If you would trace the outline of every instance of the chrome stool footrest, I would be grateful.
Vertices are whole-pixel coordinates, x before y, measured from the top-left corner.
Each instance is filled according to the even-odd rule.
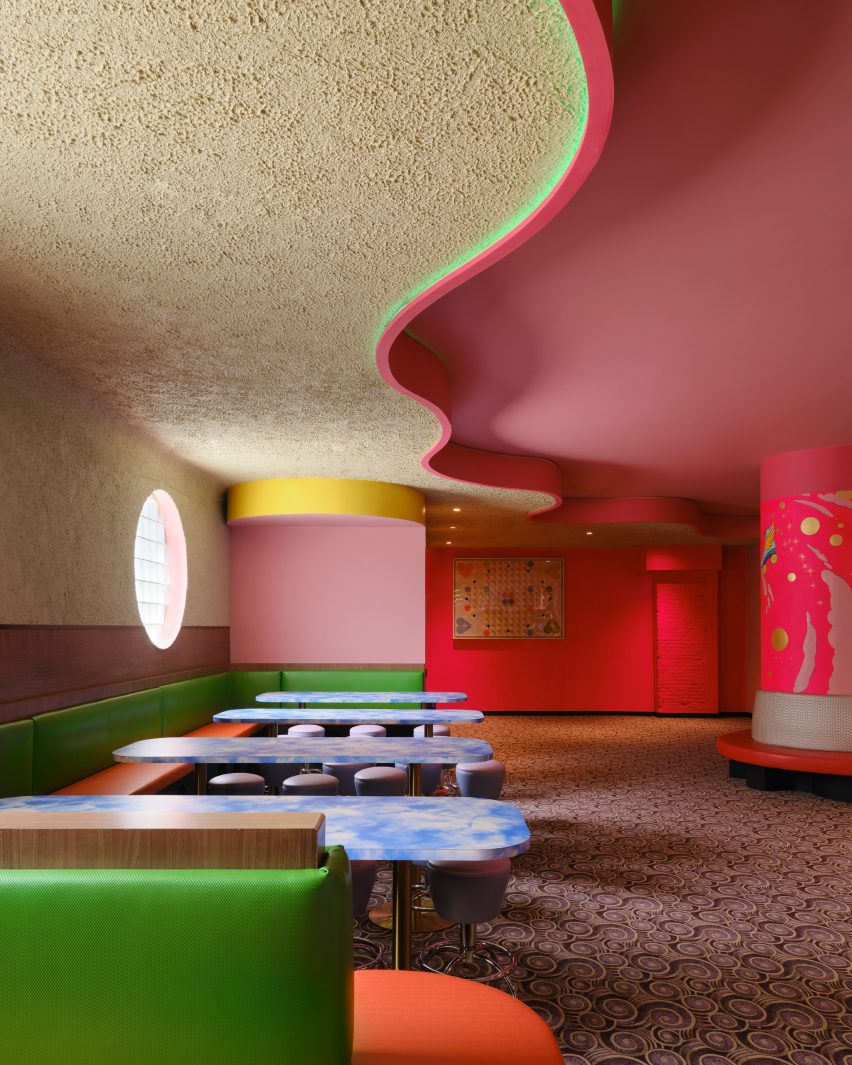
[[[517,998],[517,990],[509,975],[517,964],[515,954],[501,945],[492,943],[478,944],[474,935],[466,934],[468,926],[460,926],[462,933],[461,942],[442,942],[427,949],[420,955],[420,967],[427,971],[457,976],[485,983],[502,982],[513,997]]]
[[[442,770],[439,788],[440,794],[448,796],[458,796],[460,793],[455,778],[454,766],[447,766]]]
[[[384,952],[380,945],[371,941],[365,937],[355,935],[353,939],[353,961],[355,969],[373,969],[385,967]]]

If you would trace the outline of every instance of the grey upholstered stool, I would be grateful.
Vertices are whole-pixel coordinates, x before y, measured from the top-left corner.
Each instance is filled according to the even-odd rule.
[[[436,723],[433,726],[433,736],[446,736],[450,735],[450,730],[448,726],[444,724]],[[425,725],[419,725],[414,728],[413,733],[414,736],[421,737],[425,736]]]
[[[477,862],[433,861],[428,862],[428,876],[431,894],[437,913],[445,919],[458,922],[461,931],[458,944],[446,943],[437,945],[426,951],[421,959],[422,967],[431,971],[463,976],[485,982],[502,980],[516,998],[516,991],[508,975],[515,963],[514,956],[504,947],[494,944],[478,944],[476,933],[477,924],[491,920],[499,915],[511,873],[511,864],[508,858]]]
[[[363,860],[355,860],[350,862],[352,881],[353,905],[353,916],[358,917],[366,913],[377,874],[378,865],[377,861]]]
[[[408,775],[406,771],[395,768],[381,766],[377,766],[361,770],[354,775],[356,794],[360,796],[371,795],[386,795],[403,796],[407,794]]]
[[[420,765],[421,773],[421,794],[425,796],[431,795],[438,787],[440,783],[443,766],[439,764],[425,763]],[[407,772],[407,765],[404,763],[396,763],[396,768]]]
[[[430,795],[441,786],[443,794],[453,794],[452,768],[448,767],[429,765],[423,765],[421,770],[422,794]],[[435,722],[432,726],[432,737],[447,736],[451,735],[449,726]],[[412,732],[415,737],[425,737],[425,725],[417,725]],[[437,778],[434,776],[437,769]]]
[[[338,795],[338,781],[336,777],[321,773],[301,773],[287,778],[283,781],[282,788],[283,794],[308,795]]]
[[[352,885],[352,898],[353,916],[356,920],[367,912],[372,891],[375,883],[378,865],[376,861],[356,860],[350,862]],[[380,945],[356,934],[353,938],[353,948],[355,968],[376,968],[382,963],[383,953]]]
[[[243,772],[234,772],[215,776],[208,781],[208,793],[224,795],[261,795],[265,793],[266,787],[266,781],[264,777],[258,774]]]
[[[385,727],[377,724],[359,724],[351,727],[349,731],[349,736],[354,736],[383,737],[387,735],[387,731]]]
[[[270,793],[276,793],[280,790],[282,781],[288,777],[299,773],[302,767],[301,763],[261,763],[257,764],[248,764],[241,767],[241,772],[250,773],[263,779]]]
[[[356,795],[354,779],[356,773],[364,769],[372,767],[372,763],[323,763],[321,773],[336,777],[339,783],[338,794],[352,796]]]
[[[500,799],[505,778],[505,764],[492,758],[491,760],[472,763],[461,763],[456,766],[456,780],[460,793],[464,797],[477,797],[491,799]]]
[[[325,727],[313,724],[297,724],[288,728],[287,735],[292,735],[306,737],[320,737],[325,736]]]

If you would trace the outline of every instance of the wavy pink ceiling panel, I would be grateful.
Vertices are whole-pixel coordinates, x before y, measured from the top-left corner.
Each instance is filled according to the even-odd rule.
[[[473,449],[452,441],[451,389],[446,369],[434,353],[402,331],[421,312],[451,290],[505,256],[547,225],[578,191],[600,157],[611,122],[614,93],[610,45],[611,19],[610,0],[560,0],[577,40],[586,75],[588,98],[587,122],[575,155],[549,194],[517,226],[494,243],[414,298],[391,319],[377,343],[377,364],[382,377],[397,390],[421,403],[438,418],[441,437],[421,460],[424,467],[440,475],[475,484],[540,492],[552,496],[553,505],[545,510],[555,510],[562,505],[562,473],[556,464],[546,459]]]

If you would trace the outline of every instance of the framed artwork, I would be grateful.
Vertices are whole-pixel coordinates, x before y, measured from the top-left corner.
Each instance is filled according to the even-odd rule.
[[[458,558],[454,560],[453,611],[453,638],[458,639],[559,639],[564,637],[564,580],[562,559],[504,558]]]

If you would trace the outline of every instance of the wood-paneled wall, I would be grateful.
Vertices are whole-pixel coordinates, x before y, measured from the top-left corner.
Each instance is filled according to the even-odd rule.
[[[186,678],[229,669],[229,630],[227,626],[184,626],[173,646],[163,651],[152,645],[141,626],[33,626],[0,626],[0,722],[16,720],[44,712],[93,700],[144,689]]]

